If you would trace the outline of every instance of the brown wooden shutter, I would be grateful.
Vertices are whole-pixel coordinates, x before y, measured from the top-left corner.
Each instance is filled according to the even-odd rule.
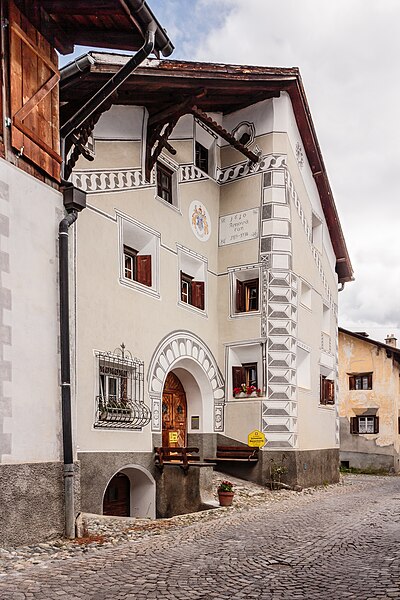
[[[358,434],[359,432],[358,421],[358,417],[351,417],[350,420],[350,433],[353,434]]]
[[[328,380],[325,380],[326,390],[325,397],[327,405],[328,404],[334,404],[335,402],[335,390],[334,381],[330,380],[326,379]]]
[[[245,308],[244,282],[237,280],[236,281],[236,311],[239,312],[244,312]]]
[[[349,376],[349,390],[355,390],[355,376]]]
[[[137,264],[136,262],[137,268],[137,282],[150,287],[152,286],[152,278],[151,259],[151,255],[137,255],[136,258]]]
[[[379,433],[379,418],[380,417],[376,416],[374,418],[374,433]]]
[[[194,281],[191,282],[192,292],[192,305],[202,310],[204,310],[204,282]]]
[[[14,148],[53,178],[59,181],[61,161],[59,143],[59,92],[58,88],[59,76],[57,54],[53,48],[19,11],[12,0],[10,0],[9,7],[10,35],[10,58],[11,64],[10,83],[11,127],[11,143]]]
[[[241,384],[246,382],[245,381],[245,371],[243,367],[241,366],[237,367],[236,365],[236,367],[232,367],[232,381],[233,389],[236,388],[240,388]]]
[[[371,373],[369,374],[368,375],[368,389],[372,389],[372,373]]]
[[[398,418],[398,432],[400,435],[400,415]]]

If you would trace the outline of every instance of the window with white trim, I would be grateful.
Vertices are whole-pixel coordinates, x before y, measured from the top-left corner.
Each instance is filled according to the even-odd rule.
[[[208,127],[195,119],[194,130],[194,164],[205,173],[214,178],[216,173],[216,159],[217,137]]]
[[[178,303],[183,306],[194,308],[204,312],[206,309],[206,280],[207,266],[206,259],[186,249],[178,248],[178,266],[179,272],[178,276],[179,284],[179,296]]]
[[[156,198],[161,200],[166,204],[178,208],[178,173],[179,165],[170,159],[167,159],[165,156],[161,155],[156,162]]]
[[[350,434],[374,434],[379,433],[379,417],[375,415],[371,416],[358,416],[350,418]]]
[[[246,268],[232,271],[230,275],[231,279],[231,316],[254,314],[255,313],[259,314],[260,310],[260,273],[259,268]]]
[[[120,271],[120,279],[121,283],[153,295],[158,295],[158,272],[159,252],[160,234],[140,223],[129,218],[119,215],[119,226],[121,250]]]
[[[310,309],[311,311],[312,307],[312,289],[305,281],[301,280],[300,297],[300,301],[302,305]]]
[[[323,224],[320,218],[314,213],[312,215],[312,243],[317,250],[322,254],[323,244]]]

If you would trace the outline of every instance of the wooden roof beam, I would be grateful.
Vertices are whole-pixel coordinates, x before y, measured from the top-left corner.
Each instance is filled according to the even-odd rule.
[[[259,157],[255,153],[251,151],[242,144],[236,140],[236,139],[231,133],[226,130],[200,109],[196,106],[193,106],[190,111],[193,115],[204,123],[218,135],[226,141],[236,149],[243,154],[253,162],[256,163],[259,161]]]

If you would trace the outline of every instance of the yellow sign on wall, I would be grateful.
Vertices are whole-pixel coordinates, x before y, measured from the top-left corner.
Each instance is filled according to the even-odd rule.
[[[255,430],[248,434],[248,446],[254,447],[258,447],[260,448],[264,446],[266,442],[266,439],[265,434],[258,430]]]
[[[177,443],[178,441],[178,432],[176,431],[170,431],[169,434],[169,443]]]

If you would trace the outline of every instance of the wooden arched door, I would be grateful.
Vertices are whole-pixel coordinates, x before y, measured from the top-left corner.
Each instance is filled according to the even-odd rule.
[[[129,517],[130,515],[130,481],[126,474],[118,473],[110,480],[105,493],[103,503],[103,514],[116,516]]]
[[[171,371],[167,376],[163,391],[162,412],[162,445],[165,447],[186,447],[187,420],[187,405],[185,391],[178,377]]]

